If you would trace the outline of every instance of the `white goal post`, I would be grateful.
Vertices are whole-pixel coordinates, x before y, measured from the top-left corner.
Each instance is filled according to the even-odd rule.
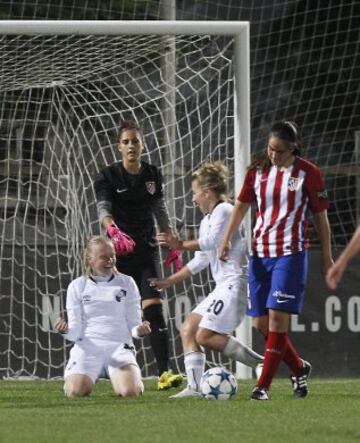
[[[223,36],[232,39],[233,57],[229,62],[233,73],[233,90],[230,94],[230,98],[234,102],[231,104],[227,104],[228,108],[233,110],[231,115],[227,115],[225,120],[221,120],[218,128],[222,127],[230,117],[233,118],[232,124],[233,132],[231,136],[233,147],[233,154],[231,158],[228,158],[226,149],[223,149],[223,145],[226,145],[226,141],[219,141],[219,151],[223,150],[224,160],[233,162],[233,179],[232,177],[233,194],[236,197],[245,174],[246,168],[250,160],[250,80],[249,67],[250,63],[249,42],[249,23],[241,21],[237,22],[176,21],[65,21],[57,20],[53,21],[23,20],[4,20],[0,22],[0,37],[7,36],[115,36],[123,35],[130,36],[165,36],[169,37],[178,35],[185,36]],[[69,212],[71,206],[72,216],[80,218],[79,224],[84,223],[84,232],[72,238],[72,244],[65,255],[70,261],[75,262],[79,259],[79,253],[81,252],[82,244],[74,246],[74,243],[92,233],[98,229],[96,222],[90,215],[85,217],[80,211],[77,215],[76,211],[80,206],[77,202],[73,203],[73,197],[70,192],[69,188],[78,187],[69,171],[60,171],[58,175],[53,179],[57,184],[56,193],[52,192],[51,185],[46,191],[46,186],[43,190],[45,195],[49,191],[51,200],[56,202],[58,198],[64,198],[61,208],[66,212],[65,221],[60,220],[57,222],[66,224],[65,229],[72,230]],[[64,162],[64,158],[70,155],[66,152],[67,146],[77,143],[82,147],[83,140],[86,136],[86,131],[81,130],[73,136],[69,137],[68,133],[63,136],[59,128],[67,125],[66,114],[61,114],[61,123],[54,126],[52,138],[58,140],[47,151],[53,151],[51,154],[55,160],[51,160],[51,164],[50,169],[43,173],[42,163],[37,164],[39,182],[44,183],[44,177],[40,174],[46,174],[51,175],[51,168],[58,167],[60,170]],[[19,355],[26,352],[26,343],[21,346],[16,346],[16,350],[12,349],[10,344],[12,341],[11,334],[14,333],[12,329],[13,320],[11,316],[12,309],[10,305],[9,311],[11,311],[7,317],[3,319],[7,332],[2,335],[9,334],[8,339],[9,346],[8,349],[1,349],[1,368],[4,373],[4,362],[10,365],[14,355],[18,356],[20,361],[22,357],[26,364],[39,358],[37,349],[34,355],[30,358],[25,355]],[[20,177],[25,168],[24,166],[16,172],[16,165],[19,165],[22,160],[22,151],[16,155],[11,151],[9,142],[9,148],[8,153],[0,157],[0,167],[2,176],[11,184],[15,180],[16,175],[24,187],[27,182]],[[1,202],[3,214],[1,217],[1,228],[6,240],[2,240],[2,245],[11,249],[11,244],[23,245],[25,236],[21,239],[16,238],[15,229],[9,229],[9,220],[14,218],[6,216],[9,206],[9,202],[13,197],[4,196],[5,200]],[[31,91],[37,88],[43,88],[45,92],[43,94],[47,100],[55,100],[54,96],[58,93],[49,93],[49,89],[53,87],[62,87],[65,80],[53,79],[49,76],[43,81],[39,81],[38,86],[30,82],[30,86],[25,82],[24,90]],[[168,161],[163,165],[165,169],[165,186],[168,186],[167,179],[172,170],[174,174],[172,182],[174,183],[179,179],[174,172],[177,166],[175,143],[178,141],[170,139],[167,155]],[[103,117],[113,120],[113,111],[104,111],[106,106],[102,101],[103,98],[101,89],[90,88],[84,95],[92,100],[93,96],[95,103],[96,97],[100,97],[96,108],[105,113]],[[12,83],[11,75],[6,64],[4,65],[6,69],[2,69],[2,76],[9,75],[9,80],[5,79],[4,84],[0,81],[0,93],[10,96],[14,90],[20,88],[16,82]],[[251,325],[247,318],[237,332],[243,342],[251,346]],[[42,303],[41,314],[44,315],[44,310],[48,310],[49,314],[49,324],[56,311],[55,301],[47,300],[46,304]],[[37,319],[37,313],[34,319],[24,318],[20,320],[26,323],[26,326],[31,325],[42,329],[42,334],[46,329],[46,325]],[[252,376],[251,370],[243,365],[237,364],[237,371],[238,378],[248,378]],[[9,373],[24,375],[36,375],[36,369],[24,370],[22,363]],[[100,135],[94,133],[93,138],[97,144],[104,131],[105,122],[101,121],[98,125]],[[0,264],[2,270],[7,266],[11,257],[2,254],[0,258]],[[74,97],[75,107],[80,108],[76,95],[71,88],[65,99],[61,99],[61,103],[69,99],[72,94]],[[78,162],[81,168],[86,168],[88,163],[83,159],[79,159],[75,153],[72,162]],[[45,265],[44,273],[51,276],[52,280],[56,279],[57,273],[50,269]],[[149,79],[137,78],[135,82],[141,84],[142,89],[144,84],[151,83],[151,75],[149,75]],[[23,308],[24,316],[31,307],[25,296]],[[192,155],[192,146],[190,142],[190,146],[182,151],[182,156]],[[246,230],[249,240],[250,246],[250,215],[246,220]],[[44,263],[38,265],[37,260],[29,267],[36,273],[38,273],[37,266],[44,267]],[[134,106],[141,106],[141,94],[134,96]],[[209,85],[212,80],[210,69],[209,73],[199,76],[206,79]],[[170,209],[171,214],[176,217],[176,206],[174,202],[170,201],[170,206],[173,205]],[[40,224],[36,214],[34,224],[31,229],[36,238],[36,224]],[[27,173],[32,175],[33,167],[30,159],[27,163]],[[49,349],[46,351],[48,355],[52,352],[51,345],[51,330],[48,334]],[[54,367],[60,368],[62,364],[62,360],[59,356],[54,363]],[[7,297],[12,298],[15,294],[5,290],[1,298]],[[88,154],[94,157],[94,161],[89,168],[96,168],[93,164],[100,162],[95,154]],[[217,68],[216,61],[213,64],[212,60],[208,63],[213,71],[215,66],[218,71],[221,71],[221,67]],[[111,106],[116,107],[121,99],[121,95],[118,95]],[[46,296],[46,291],[52,291],[48,287],[48,283],[45,284],[41,291]],[[0,55],[0,60],[3,65],[6,55],[3,50]],[[24,132],[20,124],[18,131],[19,137],[24,137]],[[55,290],[63,296],[66,288],[61,287]],[[181,89],[184,85],[178,86],[177,94],[183,97],[183,93]],[[204,158],[212,158],[212,154],[205,150]],[[72,273],[76,274],[79,270],[78,265],[74,265]],[[151,56],[148,56],[144,64],[152,64]],[[44,64],[45,68],[41,71],[41,77],[45,75],[48,65]],[[35,331],[32,335],[31,340],[37,340],[38,333]],[[152,151],[150,148],[147,154],[150,161],[152,160]],[[43,67],[41,58],[37,64],[40,71]],[[47,44],[39,44],[39,52],[41,52]],[[175,111],[178,105],[177,103],[169,103]],[[14,121],[7,126],[13,126],[19,119],[14,117]],[[32,204],[33,197],[31,195],[26,207]],[[208,58],[211,59],[212,56],[207,51],[204,59]],[[44,118],[39,110],[38,122]],[[226,58],[227,53],[220,50],[221,56]],[[83,73],[81,70],[76,75],[82,79]],[[13,277],[10,270],[6,278],[12,279]],[[13,210],[15,219],[19,217],[17,211]],[[33,154],[34,148],[33,144],[30,139],[31,151]],[[39,353],[43,352],[45,347],[41,344]],[[5,108],[1,115],[6,117],[7,110]],[[178,100],[173,93],[170,100]],[[20,142],[17,138],[14,145],[18,146]],[[27,283],[23,280],[22,285],[26,289]],[[69,104],[66,102],[65,110],[69,110]],[[204,132],[203,136],[206,140],[209,135]],[[109,81],[109,88],[113,88],[113,83]],[[47,212],[46,204],[41,210]],[[109,57],[104,61],[103,63],[109,63]],[[184,121],[189,117],[187,115],[183,115]],[[11,305],[11,301],[5,300],[4,302]],[[24,343],[30,339],[23,337]],[[182,125],[174,122],[177,128]],[[67,239],[62,238],[62,242],[66,243]],[[58,112],[59,105],[56,105],[56,112]],[[130,105],[128,109],[131,114],[132,110]],[[8,108],[14,108],[18,105],[13,105]],[[51,113],[53,118],[54,111],[53,107]],[[102,56],[99,48],[98,56]],[[213,92],[209,88],[209,96]],[[62,273],[62,269],[58,269],[58,273]],[[146,47],[146,41],[141,44]],[[162,150],[161,142],[160,145],[159,152]],[[222,76],[219,76],[219,85]],[[14,199],[14,208],[17,204]],[[19,314],[14,317],[18,320]],[[40,257],[46,253],[40,253]],[[48,129],[44,128],[45,134]],[[83,65],[81,69],[86,70]],[[57,210],[60,208],[55,204]],[[17,49],[16,54],[21,50]],[[146,356],[143,361],[146,363]],[[130,85],[126,87],[130,90]],[[46,127],[46,122],[42,124]],[[177,181],[177,186],[181,186]],[[184,197],[187,191],[185,189]],[[217,109],[215,114],[218,115]],[[216,156],[222,155],[217,153]],[[48,235],[45,233],[44,238]],[[83,84],[79,87],[83,88]],[[150,111],[148,115],[152,115]],[[187,131],[191,131],[190,127]],[[220,139],[220,135],[216,136]],[[100,158],[104,161],[104,157]],[[64,352],[60,355],[64,356]],[[43,361],[47,361],[45,357]],[[47,374],[51,374],[50,370]],[[184,108],[186,111],[186,104]],[[156,127],[154,130],[156,134]],[[62,150],[61,154],[58,152]],[[14,262],[15,257],[12,258]]]

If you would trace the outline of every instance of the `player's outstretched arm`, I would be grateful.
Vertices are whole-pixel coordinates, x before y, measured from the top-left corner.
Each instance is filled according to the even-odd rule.
[[[316,229],[318,233],[321,246],[322,254],[322,272],[325,277],[327,272],[333,264],[332,254],[331,249],[331,242],[330,227],[327,215],[327,211],[325,210],[314,214],[314,220]]]
[[[334,264],[334,265],[329,268],[326,277],[326,282],[330,289],[336,289],[337,285],[341,281],[343,274],[347,267],[350,261],[360,250],[360,226],[358,226],[352,238],[346,247],[340,255]]]
[[[149,278],[150,286],[154,287],[159,290],[166,289],[188,278],[192,275],[188,267],[184,266],[181,270],[175,273],[168,277],[164,278]]]
[[[239,201],[237,201],[234,206],[233,210],[224,235],[219,247],[218,255],[221,260],[227,260],[229,251],[231,247],[231,239],[236,229],[237,229],[244,218],[247,212],[250,207],[250,203],[246,203]]]
[[[162,246],[166,246],[170,248],[171,249],[179,249],[180,241],[180,240],[177,235],[170,231],[166,231],[166,232],[162,231],[157,234],[157,240],[161,247]]]
[[[166,246],[172,249],[182,250],[195,251],[199,250],[200,248],[198,240],[181,240],[175,235],[171,232],[160,232],[157,236],[158,241],[161,246]]]

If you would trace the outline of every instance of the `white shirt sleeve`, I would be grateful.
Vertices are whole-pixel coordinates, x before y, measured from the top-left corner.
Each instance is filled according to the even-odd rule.
[[[230,214],[229,207],[227,204],[221,204],[216,207],[211,215],[211,220],[209,224],[210,228],[204,235],[200,235],[198,240],[201,251],[205,251],[210,250],[217,249],[220,244],[227,226]]]
[[[132,277],[128,277],[129,281],[128,291],[128,295],[126,298],[126,318],[127,324],[133,338],[140,338],[137,333],[137,327],[142,323],[141,308],[141,300],[138,288]]]
[[[71,282],[67,290],[66,304],[68,331],[64,336],[67,340],[74,342],[82,338],[83,330],[83,309],[81,301],[81,287],[85,287],[85,277],[81,277]]]
[[[210,263],[208,255],[204,252],[200,251],[196,251],[194,255],[193,259],[190,260],[186,265],[192,274],[195,274],[206,268],[209,264]]]

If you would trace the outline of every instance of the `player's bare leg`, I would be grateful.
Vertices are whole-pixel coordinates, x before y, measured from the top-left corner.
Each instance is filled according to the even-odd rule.
[[[65,380],[64,389],[65,395],[70,398],[82,397],[90,394],[92,390],[94,384],[92,380],[89,376],[82,374],[74,374],[68,376]]]
[[[232,359],[240,362],[255,369],[258,364],[263,362],[264,358],[260,355],[234,337],[227,334],[220,334],[205,328],[199,328],[196,335],[196,340],[200,345],[222,353]]]
[[[140,368],[137,365],[132,364],[116,369],[111,372],[110,378],[115,394],[124,397],[136,397],[141,396],[144,390],[144,386],[142,380]]]

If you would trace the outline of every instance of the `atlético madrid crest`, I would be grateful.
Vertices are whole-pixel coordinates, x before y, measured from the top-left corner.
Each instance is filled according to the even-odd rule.
[[[145,183],[147,191],[149,194],[154,195],[155,191],[156,191],[156,187],[155,182],[151,181],[153,182],[147,182]]]
[[[290,177],[288,181],[288,188],[290,191],[294,191],[298,190],[301,186],[303,181],[303,178]]]

